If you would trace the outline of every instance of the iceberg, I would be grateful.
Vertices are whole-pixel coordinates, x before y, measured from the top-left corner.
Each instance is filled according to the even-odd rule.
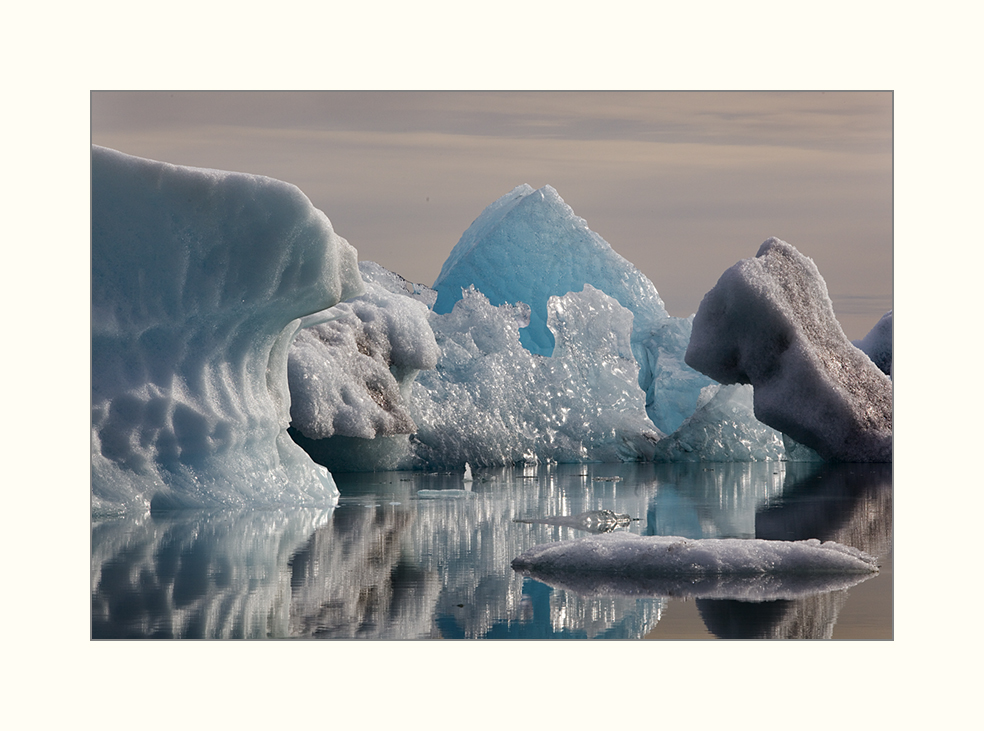
[[[641,536],[630,533],[609,533],[600,535],[538,545],[512,560],[514,570],[552,576],[569,576],[589,573],[628,576],[703,578],[729,576],[865,574],[878,572],[876,559],[860,550],[831,541],[824,542],[814,539],[796,541],[726,538],[691,539],[675,536]]]
[[[643,393],[637,386],[638,367],[630,352],[631,313],[606,294],[586,284],[582,291],[551,298],[548,304],[548,325],[557,345],[551,358],[532,354],[520,342],[519,329],[530,320],[528,305],[492,305],[484,294],[469,286],[449,314],[431,314],[430,323],[442,354],[435,369],[420,372],[412,387],[411,412],[418,429],[411,439],[417,465],[433,469],[460,469],[468,461],[474,468],[544,461],[567,463],[651,460],[653,445],[661,436],[646,416]]]
[[[856,347],[866,354],[881,371],[892,378],[893,348],[893,311],[888,311],[862,340],[852,341]]]
[[[686,363],[723,384],[752,384],[755,417],[831,461],[858,462],[887,462],[892,460],[892,381],[847,339],[835,317],[825,283],[814,262],[787,243],[773,237],[762,244],[755,258],[743,260],[727,270],[703,299],[694,320],[692,335],[686,353]]]
[[[633,313],[647,314],[649,320],[661,320],[668,317],[662,301],[652,283],[629,262],[615,252],[608,243],[586,225],[549,184],[538,190],[524,184],[490,204],[465,232],[446,260],[433,288],[439,293],[433,311],[445,315],[462,296],[462,290],[474,285],[495,305],[524,301],[531,308],[530,323],[521,334],[522,343],[534,354],[551,355],[555,339],[547,324],[549,298],[580,290],[587,283],[613,297]]]
[[[92,334],[91,494],[93,512],[123,512],[135,509],[207,506],[330,505],[339,493],[330,474],[293,443],[286,431],[289,420],[288,349],[302,318],[362,293],[356,250],[334,232],[330,222],[295,186],[260,176],[176,166],[92,146]]]
[[[646,410],[656,427],[665,434],[673,431],[694,410],[700,389],[712,382],[682,362],[690,332],[690,319],[670,318],[653,283],[588,226],[549,185],[537,190],[524,183],[488,206],[466,231],[451,252],[433,286],[437,292],[434,313],[448,315],[470,286],[478,290],[495,306],[523,303],[529,308],[529,322],[520,329],[520,342],[533,354],[548,356],[554,352],[555,338],[549,323],[551,298],[582,291],[586,284],[612,297],[632,314],[631,347],[639,367],[638,384],[646,394]]]
[[[304,320],[309,326],[299,332],[289,351],[288,377],[291,393],[291,437],[316,461],[334,471],[360,471],[397,469],[411,458],[409,436],[418,429],[410,413],[411,385],[419,370],[434,368],[440,353],[428,321],[429,309],[415,298],[395,293],[368,281],[366,293]]]
[[[582,292],[551,298],[547,322],[557,343],[552,357],[534,356],[520,344],[519,329],[530,321],[528,305],[492,306],[484,295],[470,287],[449,315],[438,315],[426,309],[427,290],[373,263],[359,265],[367,280],[367,293],[306,319],[290,350],[291,436],[318,462],[337,472],[397,469],[463,469],[466,463],[486,467],[533,461],[575,462],[649,460],[659,434],[647,417],[631,347],[632,315],[613,299],[587,284]]]
[[[299,332],[290,348],[288,364],[288,377],[292,400],[291,425],[309,438],[324,439],[336,434],[365,439],[411,433],[416,430],[407,405],[412,383],[419,370],[435,368],[439,353],[433,333],[428,323],[426,306],[369,284],[366,293],[335,306],[321,314],[327,322],[317,322],[319,315],[311,316],[314,323]]]
[[[655,446],[654,462],[733,462],[770,461],[789,459],[782,434],[757,420],[754,415],[752,387],[747,385],[723,385],[715,384],[703,388],[695,412],[672,434],[663,439]]]

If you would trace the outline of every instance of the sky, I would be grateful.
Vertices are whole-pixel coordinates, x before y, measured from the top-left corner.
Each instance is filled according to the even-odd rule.
[[[373,260],[413,281],[431,285],[463,232],[487,205],[521,184],[553,186],[586,224],[653,281],[671,315],[691,315],[724,270],[743,258],[753,257],[762,241],[777,235],[814,260],[825,279],[837,316],[849,339],[861,338],[893,304],[893,94],[883,92],[156,92],[92,92],[91,97],[91,141],[126,153],[177,164],[267,175],[295,184],[329,217],[336,232],[358,249],[360,259]]]

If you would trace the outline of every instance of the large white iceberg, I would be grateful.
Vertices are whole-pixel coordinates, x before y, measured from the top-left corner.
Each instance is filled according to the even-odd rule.
[[[772,238],[763,243],[755,258],[743,260],[727,270],[705,296],[696,314],[685,362],[723,384],[752,384],[753,393],[755,417],[831,461],[875,462],[892,460],[892,381],[847,339],[834,315],[825,283],[813,261],[785,242]]]
[[[647,412],[655,425],[666,434],[675,429],[694,409],[701,388],[712,382],[682,362],[690,328],[690,320],[669,317],[653,283],[587,226],[549,185],[537,190],[523,184],[487,207],[465,232],[445,262],[433,288],[438,291],[434,312],[447,315],[468,287],[474,286],[494,305],[524,303],[529,306],[529,323],[520,330],[521,343],[533,354],[552,355],[556,340],[549,324],[549,299],[580,291],[588,284],[613,298],[632,314],[631,347],[639,367],[638,384],[646,394]]]
[[[93,511],[116,512],[134,508],[221,505],[295,504],[325,505],[339,494],[329,472],[313,462],[287,435],[290,401],[287,378],[287,351],[303,317],[361,293],[356,250],[334,233],[329,221],[295,186],[260,176],[183,167],[143,159],[92,146],[92,387],[91,462]]]

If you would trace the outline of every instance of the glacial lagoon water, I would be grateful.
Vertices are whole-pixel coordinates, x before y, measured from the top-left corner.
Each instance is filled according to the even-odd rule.
[[[287,511],[180,511],[121,518],[93,518],[91,536],[92,638],[526,639],[763,639],[767,638],[892,639],[893,633],[892,518],[892,465],[758,462],[752,463],[538,465],[474,471],[474,482],[464,482],[462,473],[387,472],[334,475],[342,496],[334,508]],[[699,538],[822,539],[855,546],[879,558],[880,573],[813,591],[754,599],[756,589],[698,586],[683,582],[642,585],[584,581],[557,586],[514,572],[510,561],[535,544],[572,539],[605,530]],[[611,513],[629,516],[613,522]]]

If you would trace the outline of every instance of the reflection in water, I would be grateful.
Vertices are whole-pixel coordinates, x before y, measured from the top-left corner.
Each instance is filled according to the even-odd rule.
[[[754,463],[698,463],[654,465],[656,476],[657,488],[649,505],[646,535],[676,535],[689,538],[755,538],[755,511],[766,501],[782,492],[787,463],[758,462]]]
[[[634,519],[629,514],[620,514],[610,510],[596,510],[583,512],[573,516],[554,516],[536,519],[513,519],[518,523],[566,526],[594,534],[610,533],[620,528],[627,528]]]
[[[875,556],[885,556],[892,548],[892,464],[842,464],[790,463],[783,493],[771,497],[757,512],[755,518],[755,537],[777,540],[798,540],[812,538],[831,540],[856,547]],[[739,602],[698,600],[697,605],[702,618],[710,631],[723,638],[831,638],[839,612],[847,600],[847,592],[843,590],[796,600],[753,604]]]
[[[787,474],[787,484],[781,494],[773,497],[755,514],[755,537],[782,540],[809,538],[835,541],[854,546],[874,555],[885,555],[891,548],[893,506],[892,501],[892,464],[835,464],[823,466],[796,462]]]
[[[847,599],[848,592],[842,591],[817,594],[793,601],[787,600],[752,603],[738,601],[697,599],[698,610],[709,631],[722,639],[827,639],[831,637],[839,613]]]
[[[394,639],[411,638],[641,638],[654,628],[673,597],[695,596],[706,627],[720,637],[828,636],[849,591],[842,586],[616,586],[582,581],[559,587],[524,577],[511,569],[511,560],[535,545],[614,528],[635,533],[713,537],[831,538],[881,556],[891,547],[891,472],[839,468],[761,463],[741,465],[602,465],[542,466],[482,472],[466,491],[460,474],[384,473],[335,476],[343,497],[332,511],[180,512],[93,521],[91,569],[92,637],[256,638],[281,637]]]
[[[331,511],[298,510],[288,515],[272,511],[207,513],[195,510],[168,515],[96,520],[92,524],[92,637],[145,637],[168,638],[205,637],[228,638],[286,636],[290,622],[290,557],[318,527],[331,519]]]

